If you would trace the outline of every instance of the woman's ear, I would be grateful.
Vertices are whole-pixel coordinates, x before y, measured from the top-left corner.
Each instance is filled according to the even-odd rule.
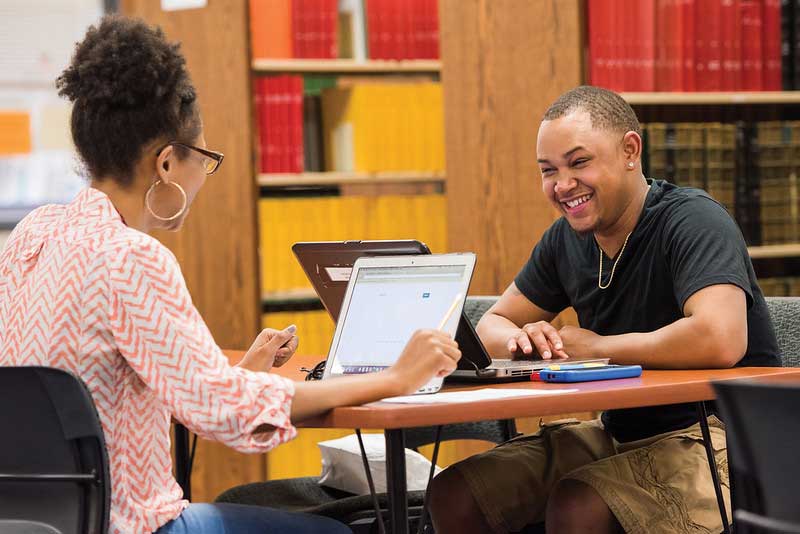
[[[156,174],[162,181],[166,183],[170,181],[172,175],[171,170],[174,166],[173,161],[175,154],[174,147],[171,145],[167,145],[158,155],[156,159]]]

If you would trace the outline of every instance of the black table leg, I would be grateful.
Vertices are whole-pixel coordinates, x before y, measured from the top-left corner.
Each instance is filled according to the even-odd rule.
[[[408,512],[407,489],[405,454],[405,438],[403,429],[385,429],[387,486],[389,505],[391,534],[409,534],[408,525]]]
[[[701,401],[696,404],[697,412],[707,456],[722,522],[723,526],[723,533],[730,534],[731,530],[729,524],[720,482],[708,425],[705,403]]]
[[[183,490],[184,498],[191,501],[191,477],[190,454],[190,446],[189,433],[185,426],[179,423],[174,423],[175,471],[176,480]]]

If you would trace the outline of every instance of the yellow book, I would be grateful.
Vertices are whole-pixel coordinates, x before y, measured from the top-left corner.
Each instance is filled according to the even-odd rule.
[[[433,115],[432,120],[432,143],[434,147],[433,156],[433,164],[430,170],[439,172],[443,172],[445,168],[444,122],[444,117],[443,98],[441,84],[437,83],[430,83],[430,88],[432,100],[432,111]]]
[[[366,170],[366,146],[371,134],[366,123],[370,91],[368,86],[363,84],[357,84],[349,87],[339,87],[327,89],[322,92],[323,133],[325,149],[326,164],[329,170],[346,172],[361,171]]]

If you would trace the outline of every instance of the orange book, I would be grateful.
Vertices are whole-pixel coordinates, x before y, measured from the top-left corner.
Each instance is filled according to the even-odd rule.
[[[269,58],[293,58],[292,41],[292,27],[291,20],[292,0],[250,0],[250,14],[252,55],[253,59]]]

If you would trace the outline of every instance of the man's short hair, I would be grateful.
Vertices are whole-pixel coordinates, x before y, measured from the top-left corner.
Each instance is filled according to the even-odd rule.
[[[575,111],[581,110],[588,113],[593,127],[623,134],[633,130],[641,136],[642,132],[640,124],[631,106],[618,94],[609,90],[593,86],[579,86],[564,93],[548,108],[544,115],[543,120],[554,120],[565,116]]]

